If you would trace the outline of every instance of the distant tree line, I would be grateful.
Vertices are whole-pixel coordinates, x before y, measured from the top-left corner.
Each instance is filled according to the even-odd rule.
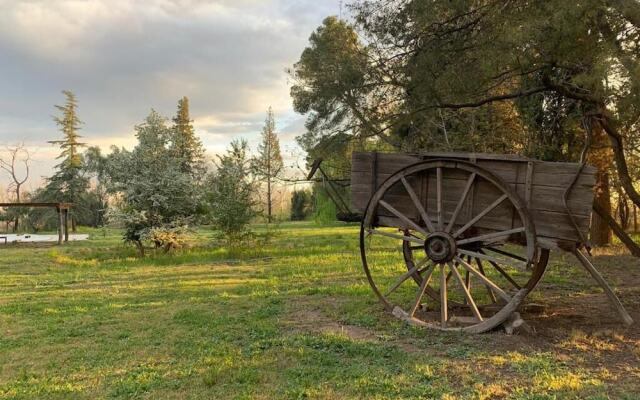
[[[179,99],[175,116],[168,120],[153,109],[142,123],[135,127],[136,146],[130,150],[114,146],[105,155],[99,147],[88,147],[80,134],[83,124],[78,115],[78,100],[72,91],[64,91],[65,104],[55,106],[58,112],[54,119],[61,133],[60,139],[49,141],[61,149],[53,176],[46,178],[44,186],[30,193],[23,193],[22,188],[29,177],[30,155],[26,147],[22,145],[7,148],[8,158],[0,158],[0,166],[12,179],[9,189],[15,202],[66,202],[74,204],[70,212],[71,226],[74,233],[79,225],[96,227],[112,224],[123,227],[123,240],[134,244],[142,256],[149,247],[166,251],[183,246],[192,226],[211,224],[225,241],[243,240],[249,233],[249,224],[262,216],[270,223],[274,221],[274,191],[284,177],[284,168],[273,110],[269,108],[256,155],[251,157],[248,141],[242,139],[231,142],[228,150],[211,162],[207,161],[204,148],[196,134],[190,114],[188,98]],[[56,228],[57,217],[52,210],[35,208],[12,208],[0,216],[17,231],[23,223],[23,230],[37,231]],[[291,218],[297,220],[309,217],[312,201],[308,191],[294,191]]]

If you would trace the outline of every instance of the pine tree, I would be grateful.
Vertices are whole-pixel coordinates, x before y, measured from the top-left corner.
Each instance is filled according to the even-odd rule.
[[[258,148],[258,156],[253,159],[253,167],[254,173],[258,179],[265,183],[267,187],[267,214],[268,222],[272,222],[272,206],[273,202],[272,195],[274,182],[282,177],[284,171],[283,164],[278,137],[275,131],[275,121],[274,114],[271,107],[269,107],[262,133],[262,141]]]
[[[178,101],[177,113],[173,119],[174,126],[173,127],[172,148],[177,158],[181,159],[181,171],[188,174],[199,181],[203,176],[205,171],[204,160],[204,152],[202,144],[196,135],[190,116],[189,105],[189,100],[186,96]]]
[[[251,161],[248,156],[248,144],[245,139],[232,141],[225,155],[219,156],[216,165],[216,171],[209,174],[209,182],[207,186],[210,190],[207,196],[213,225],[216,229],[220,230],[228,242],[238,242],[247,233],[249,224],[255,215],[254,208],[253,194],[255,190],[254,183],[250,178]]]
[[[78,132],[82,123],[77,114],[77,100],[73,92],[66,90],[62,92],[66,98],[65,104],[54,106],[61,112],[61,116],[54,116],[54,120],[62,133],[63,139],[50,141],[49,143],[60,146],[61,152],[57,158],[62,160],[56,167],[56,173],[49,179],[45,192],[45,196],[58,201],[77,203],[87,188],[88,180],[83,173],[83,160],[79,149],[86,144],[79,141],[81,137]],[[72,208],[71,215],[72,230],[76,232],[76,217]]]

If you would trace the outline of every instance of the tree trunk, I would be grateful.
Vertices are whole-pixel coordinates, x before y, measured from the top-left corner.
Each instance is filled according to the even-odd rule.
[[[144,245],[143,245],[142,241],[138,240],[134,241],[140,257],[144,257],[145,255]]]
[[[77,224],[76,218],[73,214],[71,217],[72,232],[76,234]]]
[[[615,231],[616,235],[627,248],[631,253],[634,257],[640,257],[640,246],[636,243],[633,240],[611,216],[606,210],[601,209],[599,205],[595,201],[593,209],[597,212],[593,214],[593,218],[597,216],[607,223]]]
[[[608,172],[599,170],[597,174],[597,180],[595,190],[594,206],[611,216],[611,207],[609,181]],[[592,245],[597,246],[603,246],[609,244],[612,237],[612,233],[608,223],[602,218],[600,214],[593,214],[591,224],[590,240]]]
[[[272,223],[272,201],[271,184],[271,180],[269,177],[267,180],[267,199],[268,223]]]
[[[599,125],[593,126],[591,140],[593,145],[592,150],[588,156],[588,161],[599,169],[596,175],[596,180],[594,204],[608,215],[612,215],[611,196],[609,170],[612,164],[612,154],[610,149],[606,147],[607,142],[607,136],[605,131]],[[593,214],[591,224],[590,240],[592,245],[597,246],[603,246],[609,244],[612,238],[612,233],[609,224],[599,214]]]

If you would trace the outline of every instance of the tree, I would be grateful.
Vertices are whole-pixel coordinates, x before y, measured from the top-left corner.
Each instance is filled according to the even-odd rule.
[[[292,192],[291,203],[291,221],[301,221],[306,219],[310,214],[312,210],[311,207],[311,193],[307,190],[296,190]]]
[[[204,157],[204,152],[201,141],[197,137],[190,117],[189,100],[186,96],[179,100],[177,112],[173,119],[174,125],[171,140],[171,149],[175,152],[175,156],[181,160],[181,168],[182,172],[187,173],[197,180],[201,180],[205,174]]]
[[[7,147],[8,156],[7,160],[0,158],[0,167],[8,173],[12,180],[8,188],[9,191],[13,191],[17,203],[21,203],[21,192],[22,186],[26,183],[29,178],[30,170],[30,152],[25,147],[23,143],[19,145]],[[14,220],[13,231],[17,232],[19,225],[19,215],[16,213]]]
[[[343,109],[350,115],[362,114],[354,134],[374,138],[400,149],[447,136],[462,134],[461,148],[477,143],[476,138],[492,138],[494,128],[521,132],[520,138],[504,135],[504,149],[494,142],[498,151],[560,155],[567,160],[578,161],[581,146],[590,143],[588,125],[603,131],[611,148],[616,172],[626,195],[636,204],[640,204],[640,194],[633,183],[633,148],[627,146],[638,142],[640,106],[640,61],[637,50],[640,33],[640,5],[637,1],[588,0],[574,3],[558,0],[532,2],[528,0],[472,2],[457,1],[371,0],[352,4],[354,27],[348,27],[363,39],[349,47],[357,50],[345,53],[345,45],[334,39],[331,46],[318,46],[332,38],[326,32],[329,26],[339,26],[339,22],[324,23],[312,36],[295,69],[296,84],[292,90],[296,110],[318,120],[315,125],[331,124]],[[358,80],[341,80],[337,66],[348,65],[356,54],[366,55]],[[357,101],[350,106],[343,101],[355,93]]]
[[[82,123],[77,114],[77,99],[71,91],[64,90],[66,100],[65,104],[54,106],[61,112],[61,116],[57,116],[53,118],[64,137],[59,140],[53,140],[48,143],[60,146],[61,152],[57,158],[62,160],[56,167],[56,171],[52,177],[48,179],[47,187],[43,195],[53,201],[74,203],[78,202],[82,194],[86,191],[88,180],[83,174],[83,160],[79,149],[86,145],[78,141],[81,137],[78,132]],[[73,207],[70,213],[73,231],[75,232],[77,223],[76,212]]]
[[[167,251],[174,245],[181,242],[177,237],[184,233],[187,226],[196,220],[200,208],[201,194],[198,187],[194,186],[191,177],[182,170],[182,158],[178,158],[171,147],[172,129],[167,127],[165,119],[153,110],[144,122],[136,127],[137,146],[131,152],[115,150],[108,158],[106,171],[109,175],[110,192],[119,194],[120,202],[119,207],[112,212],[112,217],[125,225],[124,240],[135,244],[141,255],[144,255],[144,241],[151,241],[157,248],[162,247]]]
[[[256,214],[254,209],[255,205],[253,198],[255,190],[254,183],[249,179],[251,166],[248,154],[248,144],[246,140],[235,140],[231,144],[225,155],[219,156],[216,165],[217,170],[210,174],[208,186],[211,190],[208,194],[208,205],[213,226],[221,231],[228,241],[232,242],[241,239],[248,231],[248,225]]]
[[[274,182],[281,178],[284,172],[284,167],[280,149],[279,141],[276,132],[274,115],[271,107],[269,107],[262,132],[262,140],[258,148],[258,154],[253,160],[253,172],[257,178],[266,184],[267,190],[266,194],[267,210],[267,221],[272,223],[272,206],[273,202],[272,195]]]
[[[82,212],[81,221],[90,226],[96,227],[104,225],[108,206],[108,187],[107,168],[108,158],[102,155],[101,149],[96,146],[91,146],[85,152],[83,158],[83,169],[93,182],[91,189],[84,194],[81,199],[81,207],[79,208]]]

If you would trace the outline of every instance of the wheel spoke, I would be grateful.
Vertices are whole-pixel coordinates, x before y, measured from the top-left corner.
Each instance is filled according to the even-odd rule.
[[[517,289],[520,290],[521,286],[502,268],[496,262],[489,260],[489,262],[499,273]]]
[[[442,190],[442,168],[438,167],[436,171],[437,189],[437,218],[438,230],[441,231],[443,230],[443,213]]]
[[[447,288],[447,278],[445,272],[445,264],[441,264],[441,284],[440,288],[441,318],[441,324],[442,328],[446,328],[447,323],[448,319]]]
[[[464,205],[477,174],[473,173],[468,180],[461,198],[457,205],[455,210],[451,218],[445,231],[448,233],[450,233],[456,221],[458,216]]]
[[[420,304],[422,298],[428,285],[431,278],[434,270],[437,264],[432,264],[428,269],[418,291],[414,304],[411,309],[409,315],[411,317],[413,317]]]
[[[462,249],[458,249],[458,253],[469,256],[492,262],[498,263],[503,262],[498,259],[494,257],[488,255],[482,252],[476,252],[468,250]],[[509,263],[517,269],[526,270],[526,265],[520,262],[516,261]]]
[[[452,262],[448,264],[455,277],[462,288],[463,291],[468,304],[476,318],[480,321],[483,321],[483,318],[478,309],[473,299],[469,290],[465,285],[465,283],[462,278],[459,272]]]
[[[479,271],[482,275],[486,277],[487,276],[486,274],[481,260],[477,258],[475,258],[477,264],[479,269]],[[485,288],[486,288],[490,298],[493,303],[496,303],[496,299],[495,295],[489,286],[485,284]],[[471,262],[468,263],[471,264]]]
[[[370,235],[377,235],[384,236],[401,240],[405,241],[418,243],[424,245],[424,240],[417,238],[409,236],[401,235],[382,231],[374,229],[370,229],[369,232]]]
[[[480,273],[470,265],[463,260],[459,257],[454,258],[467,270],[478,278],[493,289],[501,298],[508,302],[511,300],[511,297],[498,286],[489,279]]]
[[[509,197],[505,194],[504,194],[493,203],[486,208],[457,231],[453,235],[454,239],[464,232],[470,227],[494,209]]]
[[[485,248],[493,252],[513,258],[520,261],[527,262],[527,259],[523,257],[503,250],[492,247],[485,246],[484,248]]]
[[[431,233],[435,232],[435,229],[426,212],[420,200],[415,192],[404,176],[400,178],[406,190],[413,202],[415,206],[418,210],[426,226],[428,231]]]
[[[397,217],[421,233],[426,236],[428,235],[427,231],[426,231],[405,215],[400,212],[392,206],[383,200],[380,200],[379,203]]]
[[[412,268],[400,276],[387,292],[384,297],[387,297],[393,292],[404,282],[416,273],[423,272],[419,269],[426,265],[430,258],[425,258],[419,262]]]
[[[491,233],[461,240],[457,242],[457,245],[461,245],[486,240],[499,238],[513,234],[522,232],[526,231],[524,227],[520,227],[514,229],[503,231]]]

